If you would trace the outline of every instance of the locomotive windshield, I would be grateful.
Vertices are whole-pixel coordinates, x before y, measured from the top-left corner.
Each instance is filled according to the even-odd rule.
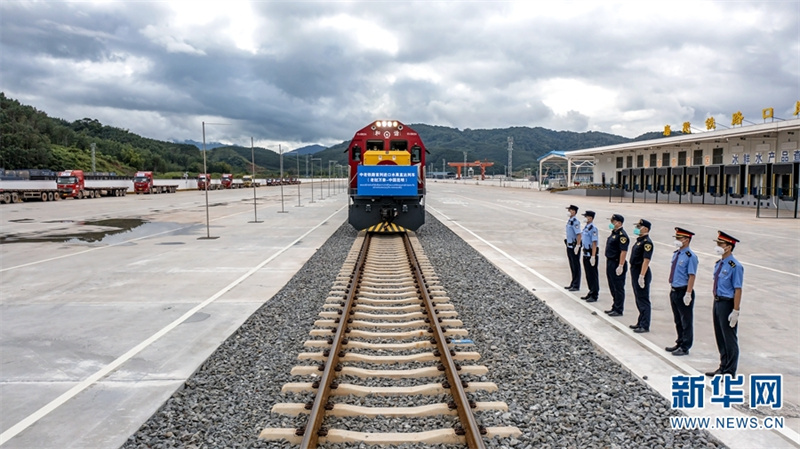
[[[404,140],[392,140],[391,143],[390,149],[393,151],[407,151],[408,149],[408,142]]]
[[[383,151],[384,149],[384,141],[382,140],[371,140],[367,141],[367,147],[368,151]]]

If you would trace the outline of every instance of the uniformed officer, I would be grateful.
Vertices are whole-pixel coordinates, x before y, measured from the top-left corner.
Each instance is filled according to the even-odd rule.
[[[743,281],[743,265],[731,254],[739,240],[722,231],[718,231],[716,253],[722,257],[716,262],[713,278],[713,292],[714,296],[713,321],[717,346],[720,353],[720,365],[715,371],[706,373],[707,376],[723,375],[728,374],[735,377],[738,365],[739,351],[737,331]]]
[[[673,245],[677,248],[673,253],[669,277],[670,289],[670,303],[673,315],[677,336],[674,346],[667,347],[664,349],[676,356],[688,355],[693,343],[693,314],[695,294],[694,287],[698,264],[698,256],[689,248],[694,233],[676,226]]]
[[[609,229],[611,229],[611,233],[607,240],[605,251],[607,279],[613,300],[612,308],[606,311],[607,314],[614,317],[623,315],[625,295],[625,276],[628,268],[628,264],[626,259],[629,245],[629,238],[623,227],[624,217],[618,214],[613,214],[610,218]]]
[[[596,302],[599,294],[599,279],[597,263],[598,261],[598,228],[592,223],[596,212],[588,210],[583,215],[586,219],[586,224],[578,238],[578,243],[582,250],[582,254],[583,266],[585,271],[587,286],[589,290],[587,295],[580,297],[588,302]]]
[[[653,249],[653,243],[649,236],[649,232],[651,228],[651,223],[647,220],[641,218],[636,225],[633,232],[637,237],[636,242],[631,250],[630,265],[632,284],[639,316],[636,324],[629,327],[636,333],[642,333],[649,332],[651,317],[650,286],[652,275],[649,266],[652,257]]]
[[[567,207],[568,213],[568,220],[566,224],[566,233],[565,244],[571,272],[571,281],[569,285],[564,288],[570,291],[578,291],[580,287],[581,274],[580,259],[580,246],[579,241],[580,231],[580,221],[575,217],[579,209],[576,205],[571,205]]]

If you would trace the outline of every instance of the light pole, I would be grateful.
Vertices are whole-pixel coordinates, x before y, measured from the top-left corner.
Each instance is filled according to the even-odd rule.
[[[251,135],[251,149],[252,171],[252,177],[251,182],[253,189],[253,194],[254,216],[254,220],[249,223],[262,223],[263,221],[257,220],[256,191],[255,170],[254,153],[254,149],[253,138]]]
[[[209,186],[211,181],[210,176],[206,179],[205,188],[205,197],[207,237],[200,237],[197,239],[216,239],[220,237],[210,237],[210,222],[209,207],[208,194]],[[202,126],[203,148],[203,174],[206,175],[207,173],[206,140],[205,137],[205,128],[206,122],[202,121]],[[229,124],[221,123],[207,123],[210,125],[219,125],[224,126]]]
[[[279,143],[279,148],[280,170],[280,176],[281,206],[281,210],[277,213],[287,213],[284,208],[284,197],[283,180],[284,176],[283,165],[283,158],[282,147]]]
[[[467,173],[467,152],[465,151],[463,151],[464,159],[464,175],[468,174]],[[466,182],[466,175],[463,179],[464,182]]]
[[[329,197],[331,196],[331,192],[332,172],[332,164],[336,163],[336,161],[334,160],[329,160],[329,167],[328,176],[329,174],[328,185]]]
[[[301,204],[300,183],[301,183],[300,179],[299,164],[299,154],[300,153],[296,154],[296,158],[297,166],[296,165],[297,173],[297,180],[296,178],[298,189],[298,203],[296,207],[303,207]]]
[[[314,161],[320,161],[320,165],[321,163],[321,158],[313,158],[312,156],[311,161],[311,177],[312,183],[311,187],[312,193],[312,198],[311,202],[313,203],[314,201],[313,196],[314,188],[313,184],[314,174]],[[322,192],[322,187],[321,190],[320,195]]]

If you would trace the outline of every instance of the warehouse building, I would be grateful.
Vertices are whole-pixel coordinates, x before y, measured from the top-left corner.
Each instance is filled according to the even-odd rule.
[[[674,202],[724,204],[757,207],[796,208],[800,175],[800,119],[792,119],[697,133],[688,133],[651,140],[564,152],[568,170],[567,186],[575,185],[571,177],[582,167],[585,171],[587,157],[591,158],[593,167],[591,185],[596,186],[615,186],[620,189],[619,195],[632,201],[647,200]],[[684,126],[684,131],[691,131],[688,126]]]

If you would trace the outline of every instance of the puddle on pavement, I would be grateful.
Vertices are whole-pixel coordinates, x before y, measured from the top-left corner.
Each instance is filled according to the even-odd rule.
[[[72,232],[54,235],[19,235],[15,234],[5,235],[0,235],[0,244],[15,243],[48,242],[67,243],[93,243],[118,244],[128,240],[166,232],[173,230],[180,230],[175,234],[184,234],[192,229],[181,229],[187,225],[176,223],[150,222],[138,218],[125,218],[121,219],[108,219],[88,221],[56,220],[45,223],[73,223],[79,228]],[[105,229],[93,229],[85,231],[79,229],[83,226],[100,227]]]
[[[184,321],[183,324],[203,321],[209,318],[210,314],[202,312],[197,312],[191,316]]]

